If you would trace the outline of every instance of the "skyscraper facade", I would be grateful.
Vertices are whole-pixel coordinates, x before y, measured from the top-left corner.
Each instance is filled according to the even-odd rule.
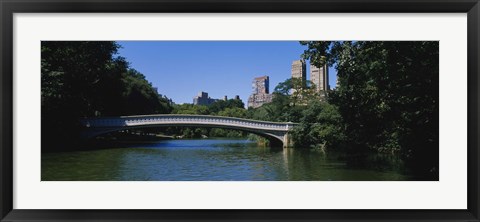
[[[304,60],[294,60],[292,63],[291,69],[291,73],[292,79],[296,78],[301,80],[301,88],[305,88],[306,84],[306,64]],[[293,94],[296,93],[296,89],[292,89],[291,93]]]
[[[258,77],[254,78],[252,85],[252,90],[254,94],[268,94],[269,92],[269,76],[261,76],[263,77]]]
[[[318,92],[326,92],[330,89],[329,85],[328,72],[327,64],[319,68],[312,64],[310,66],[310,81],[315,85],[317,93]]]
[[[267,76],[264,76],[260,77],[255,77],[252,83],[252,93],[249,98],[248,101],[248,107],[258,108],[259,107],[266,103],[268,103],[272,101],[273,97],[273,95],[269,93],[269,77]]]
[[[303,85],[304,84],[306,83],[306,64],[304,60],[296,60],[292,62],[291,70],[291,74],[292,78],[297,78],[301,79]]]

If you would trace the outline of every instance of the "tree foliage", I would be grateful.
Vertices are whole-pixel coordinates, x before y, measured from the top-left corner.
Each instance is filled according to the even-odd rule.
[[[329,95],[329,102],[337,106],[345,125],[346,141],[350,148],[361,152],[366,149],[371,149],[384,152],[400,153],[409,164],[425,175],[438,176],[438,156],[439,144],[438,129],[439,45],[437,41],[376,41],[354,42],[347,41],[343,42],[300,42],[308,47],[304,54],[304,58],[308,58],[318,66],[325,64],[336,65],[339,87]]]
[[[320,99],[320,94],[316,92],[316,86],[312,82],[308,80],[305,82],[299,78],[290,78],[282,82],[281,82],[275,87],[274,92],[275,95],[282,95],[289,100],[290,106],[302,105],[306,105],[309,101],[318,100]]]
[[[172,113],[175,114],[204,115],[210,115],[232,117],[245,118],[247,112],[244,107],[244,103],[240,100],[236,99],[231,99],[226,101],[222,100],[219,100],[213,103],[208,106],[201,105],[185,104],[175,104]],[[169,133],[180,135],[187,138],[198,138],[203,136],[218,137],[244,137],[248,134],[246,133],[234,130],[215,128],[214,129],[210,128],[182,127],[175,127],[169,129]]]
[[[317,149],[324,151],[328,148],[333,148],[331,147],[339,148],[345,139],[343,124],[343,120],[336,106],[322,101],[316,100],[318,101],[312,101],[302,112],[302,116],[300,120],[299,126],[295,127],[291,134],[294,139],[295,147],[303,147]]]
[[[299,78],[291,78],[279,83],[274,89],[272,102],[263,105],[257,108],[249,108],[247,115],[249,118],[267,121],[292,122],[299,122],[302,116],[302,111],[310,101],[316,101],[320,100],[320,95],[315,90],[315,86],[308,80],[305,85]]]
[[[173,110],[171,100],[165,96],[161,95],[152,87],[151,83],[146,80],[144,75],[133,69],[128,69],[125,76],[122,79],[124,87],[122,91],[122,103],[120,109],[122,115],[154,114],[161,113],[169,113]]]
[[[175,104],[173,107],[172,115],[173,114],[178,114],[197,115],[210,115],[211,112],[210,111],[208,107],[203,105],[183,104]]]
[[[98,116],[114,116],[140,114],[167,113],[171,111],[171,101],[157,92],[141,73],[130,68],[124,58],[115,56],[119,47],[115,42],[97,41],[93,42],[81,41],[42,41],[41,46],[41,70],[42,132],[42,143],[55,143],[59,144],[63,140],[73,140],[72,136],[79,128],[78,123],[80,118]]]
[[[245,105],[242,101],[243,100],[235,99],[230,99],[225,101],[223,100],[218,100],[208,106],[209,110],[213,113],[217,113],[227,108],[235,108],[244,109]]]

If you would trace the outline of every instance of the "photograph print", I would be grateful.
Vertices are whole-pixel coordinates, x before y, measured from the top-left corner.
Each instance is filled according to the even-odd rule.
[[[439,41],[41,41],[41,181],[439,181]]]

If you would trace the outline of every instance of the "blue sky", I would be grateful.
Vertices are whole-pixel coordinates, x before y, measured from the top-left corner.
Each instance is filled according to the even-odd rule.
[[[245,104],[251,92],[253,78],[265,75],[270,76],[270,91],[272,92],[277,84],[291,77],[291,61],[299,59],[305,48],[296,41],[118,41],[122,47],[119,51],[119,56],[125,57],[132,67],[145,75],[147,80],[151,82],[153,86],[158,88],[159,93],[171,98],[176,104],[192,103],[194,97],[201,91],[207,92],[211,98],[221,98],[225,95],[231,98],[238,94]],[[330,86],[334,88],[336,80],[336,71],[330,67]],[[307,64],[307,79],[309,79],[309,68]]]

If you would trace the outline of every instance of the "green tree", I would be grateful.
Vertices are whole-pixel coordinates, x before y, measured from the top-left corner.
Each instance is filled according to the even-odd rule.
[[[212,114],[216,114],[223,110],[224,110],[227,108],[237,108],[244,109],[244,104],[241,100],[235,99],[231,99],[224,101],[225,100],[220,100],[216,101],[210,105],[208,107],[210,111]]]
[[[175,114],[180,114],[199,115],[209,115],[210,113],[210,111],[208,107],[203,105],[183,104],[178,104],[174,105],[172,113]]]
[[[99,95],[107,89],[113,89],[109,94],[119,95],[121,92],[117,89],[120,81],[112,81],[109,88],[105,89],[104,84],[107,80],[111,80],[114,75],[120,76],[120,73],[116,73],[112,72],[112,67],[117,68],[112,64],[122,65],[121,61],[117,62],[111,56],[117,52],[118,45],[113,42],[78,42],[56,41],[43,41],[41,45],[41,66],[42,110],[41,114],[42,118],[42,149],[50,148],[55,143],[65,141],[75,141],[75,136],[79,130],[78,120],[80,117],[93,116],[100,110],[105,108],[104,104],[105,98]]]
[[[80,131],[79,119],[83,117],[131,115],[136,114],[168,113],[171,109],[171,101],[167,98],[158,94],[142,74],[130,68],[124,58],[115,56],[119,47],[115,42],[99,41],[92,42],[88,41],[42,41],[41,46],[41,98],[42,114],[42,149],[59,146],[65,143],[71,143],[76,141]]]
[[[326,102],[320,101],[312,101],[302,113],[299,125],[294,128],[291,134],[293,139],[295,147],[319,149],[323,151],[334,148],[341,148],[345,140],[343,120],[339,112],[337,107]]]
[[[234,117],[240,118],[244,118],[246,117],[246,113],[247,111],[243,108],[233,107],[235,108],[226,108],[218,113],[219,116]]]
[[[280,83],[274,88],[274,94],[286,96],[285,98],[288,98],[291,106],[301,105],[305,105],[309,103],[309,101],[314,101],[320,99],[320,95],[316,92],[316,86],[312,82],[308,80],[305,82],[298,78],[290,78]]]
[[[216,115],[221,116],[232,117],[245,118],[247,111],[243,107],[243,101],[231,99],[226,101],[217,101],[209,106],[188,104],[175,105],[172,113],[177,114],[200,115]],[[215,128],[208,128],[186,127],[177,127],[168,129],[171,133],[180,134],[188,138],[198,138],[204,135],[208,135],[212,137],[245,137],[246,133],[234,130]]]
[[[41,68],[42,72],[42,114],[48,114],[61,112],[75,117],[82,116],[94,116],[97,107],[102,105],[103,99],[98,97],[99,93],[104,91],[105,82],[112,79],[113,75],[120,76],[120,73],[112,72],[112,68],[118,68],[113,64],[120,65],[122,61],[116,61],[111,56],[117,52],[118,45],[113,42],[71,42],[49,41],[42,41],[42,64]],[[119,85],[119,81],[113,81],[110,86],[113,88]],[[118,95],[120,90],[114,90]]]
[[[258,108],[254,109],[249,109],[247,116],[251,118],[268,121],[291,122],[299,122],[302,115],[302,110],[312,101],[320,100],[319,94],[315,92],[314,85],[308,80],[305,86],[300,79],[290,78],[278,84],[274,89],[272,102],[265,104]]]
[[[129,115],[152,114],[170,113],[173,110],[171,102],[168,98],[161,96],[153,87],[150,82],[146,80],[144,75],[133,69],[129,69],[126,73],[124,78],[122,79],[124,86],[123,94],[122,95],[123,99],[122,110],[122,115]]]
[[[310,59],[317,67],[324,64],[335,65],[339,84],[335,92],[329,95],[329,101],[336,105],[345,123],[345,132],[348,144],[358,152],[363,152],[369,149],[385,152],[400,153],[406,162],[423,178],[438,178],[438,115],[439,45],[437,41],[418,41],[356,42],[347,41],[343,42],[300,42],[308,47],[304,54],[304,58]]]

